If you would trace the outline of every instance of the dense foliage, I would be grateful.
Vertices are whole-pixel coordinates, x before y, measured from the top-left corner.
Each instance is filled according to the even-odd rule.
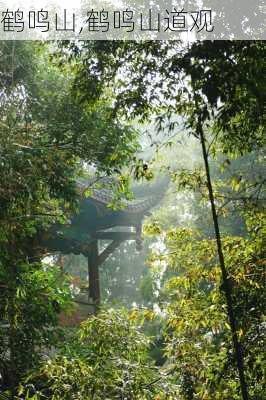
[[[149,261],[153,270],[165,270],[160,279],[162,288],[158,301],[162,310],[166,315],[166,354],[170,361],[177,366],[175,378],[180,385],[180,390],[184,398],[239,399],[237,377],[232,366],[235,362],[230,341],[230,327],[227,322],[226,306],[221,275],[217,262],[215,241],[206,237],[198,231],[185,228],[177,228],[166,231],[161,231],[161,239],[165,246],[165,250],[153,252]],[[224,236],[223,245],[226,263],[229,270],[230,280],[238,323],[238,335],[245,352],[247,373],[251,398],[262,399],[265,389],[263,377],[265,366],[265,358],[260,349],[265,346],[265,280],[263,267],[264,263],[263,258],[263,227],[265,223],[261,219],[263,214],[256,213],[247,218],[250,234],[247,238],[236,236]],[[151,233],[155,227],[151,226],[146,228]],[[255,237],[252,233],[254,229],[258,231]],[[259,217],[260,223],[256,222]]]
[[[12,41],[0,43],[0,288],[0,391],[9,399],[117,399],[192,400],[196,399],[225,400],[263,400],[265,393],[265,270],[265,153],[265,83],[263,79],[265,44],[260,41],[242,41],[196,42],[189,46],[174,42],[64,42],[59,45]],[[149,151],[154,147],[157,158],[149,157],[154,167],[168,172],[172,181],[163,205],[146,223],[144,233],[151,236],[144,245],[150,254],[145,268],[142,255],[132,256],[132,242],[118,251],[104,266],[110,271],[102,273],[106,307],[71,331],[58,326],[58,315],[72,306],[71,277],[51,263],[45,263],[38,242],[39,235],[53,224],[64,224],[79,208],[76,180],[92,170],[97,174],[110,175],[133,172],[135,178],[151,178],[150,164],[143,157],[137,160],[138,132],[132,128],[132,121],[153,127]],[[150,307],[144,312],[111,308],[116,304]],[[68,273],[81,265],[69,257]],[[87,279],[83,264],[82,279]],[[129,291],[129,282],[135,290]],[[190,138],[180,145],[184,137]]]
[[[107,174],[119,169],[134,153],[137,146],[135,131],[112,117],[112,113],[109,104],[100,104],[98,108],[82,106],[77,103],[71,93],[71,82],[74,78],[70,67],[63,71],[47,61],[49,55],[46,48],[30,42],[2,42],[0,47],[2,66],[1,76],[0,175],[0,216],[1,315],[1,325],[6,326],[1,340],[3,348],[0,358],[0,368],[3,385],[17,385],[20,376],[31,365],[35,346],[52,345],[46,342],[59,310],[50,306],[54,302],[52,285],[47,277],[54,272],[47,272],[45,266],[40,263],[40,254],[37,245],[38,234],[56,222],[65,223],[73,211],[77,211],[77,200],[76,179],[82,172],[83,163],[90,164]],[[61,278],[57,283],[57,293],[61,295],[63,303],[64,291]],[[43,281],[46,274],[48,281]],[[45,290],[49,301],[45,298]]]
[[[29,377],[25,386],[21,388],[21,393],[27,393],[26,398],[31,399],[47,398],[54,399],[140,399],[152,399],[156,394],[164,396],[163,386],[160,382],[163,378],[149,360],[148,355],[149,341],[140,330],[142,322],[144,316],[134,310],[129,313],[125,310],[110,310],[100,312],[97,317],[92,317],[82,323],[79,331],[74,339],[50,362],[44,365],[41,370]]]

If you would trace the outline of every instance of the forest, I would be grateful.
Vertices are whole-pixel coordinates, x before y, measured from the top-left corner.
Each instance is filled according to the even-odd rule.
[[[0,41],[0,400],[198,400],[264,400],[266,393],[265,372],[266,368],[265,223],[266,174],[265,153],[265,42],[258,40],[195,41],[188,44],[180,41],[8,41]]]

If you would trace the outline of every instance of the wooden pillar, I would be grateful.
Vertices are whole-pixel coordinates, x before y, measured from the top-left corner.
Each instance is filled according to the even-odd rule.
[[[100,283],[99,274],[98,253],[98,240],[96,240],[91,243],[90,250],[91,250],[88,255],[88,265],[89,287],[89,303],[91,299],[95,305],[95,311],[97,311],[97,309],[100,303]]]
[[[136,224],[136,249],[137,251],[141,251],[143,246],[142,243],[142,236],[141,238],[142,232],[142,225],[140,222],[137,226]]]

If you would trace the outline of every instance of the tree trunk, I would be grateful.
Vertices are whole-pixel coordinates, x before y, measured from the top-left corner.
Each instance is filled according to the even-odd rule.
[[[225,265],[224,257],[219,226],[218,218],[215,203],[209,165],[208,157],[202,123],[200,115],[198,115],[197,132],[200,138],[205,169],[207,180],[207,184],[212,213],[214,227],[217,246],[217,250],[218,254],[220,267],[222,274],[223,286],[226,299],[227,306],[227,310],[232,337],[233,346],[239,375],[241,391],[243,400],[249,400],[247,385],[245,380],[244,367],[244,361],[243,357],[242,348],[237,336],[237,325],[235,317],[233,308],[232,293],[227,271]]]
[[[17,358],[17,352],[18,352],[16,336],[17,336],[16,321],[16,304],[15,306],[16,288],[17,270],[16,266],[10,265],[10,283],[8,305],[8,324],[9,322],[8,338],[10,358],[8,376],[11,394],[11,399],[15,398],[16,392],[16,388],[18,383]]]

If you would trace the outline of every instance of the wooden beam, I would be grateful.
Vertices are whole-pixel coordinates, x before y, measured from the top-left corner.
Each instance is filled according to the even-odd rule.
[[[134,232],[112,232],[98,231],[93,234],[93,238],[101,240],[124,241],[127,240],[135,240],[136,238],[136,233]]]
[[[89,291],[88,295],[89,299],[88,301],[92,300],[95,305],[95,311],[97,311],[97,309],[100,303],[100,282],[99,275],[98,254],[98,241],[96,240],[91,243],[90,249],[92,250],[88,253],[88,265],[89,287]]]
[[[104,263],[109,256],[118,248],[123,241],[124,240],[115,240],[111,242],[106,248],[98,257],[98,266],[99,266]]]

